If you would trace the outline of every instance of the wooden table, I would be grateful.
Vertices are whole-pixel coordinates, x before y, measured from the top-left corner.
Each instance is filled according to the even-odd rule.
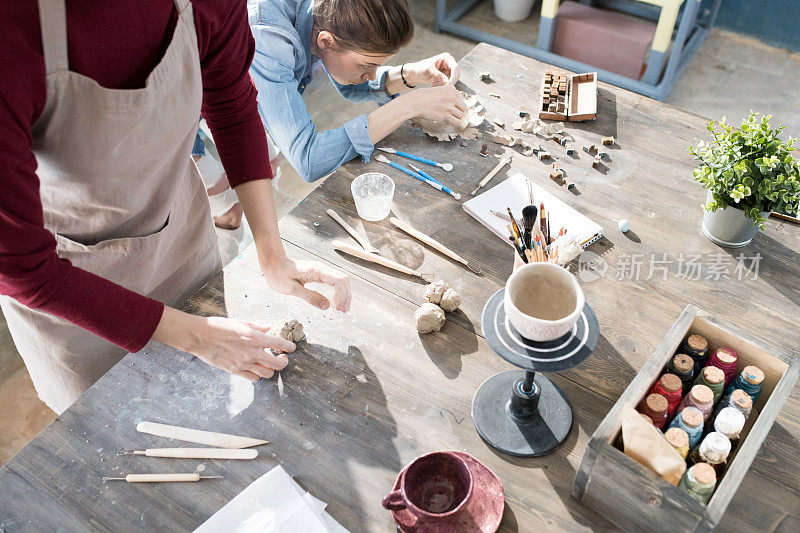
[[[348,162],[280,222],[289,256],[326,261],[350,273],[354,303],[348,315],[313,310],[303,302],[273,293],[264,285],[252,249],[236,260],[184,306],[187,311],[270,323],[289,316],[304,322],[309,340],[300,345],[282,376],[250,386],[186,354],[155,343],[123,359],[68,410],[0,470],[0,528],[7,530],[129,530],[135,527],[173,531],[193,529],[261,475],[280,463],[307,489],[326,502],[331,515],[352,531],[392,531],[393,523],[379,503],[401,468],[417,455],[439,449],[466,450],[494,470],[504,482],[507,506],[501,530],[612,528],[605,519],[571,499],[568,492],[590,435],[687,303],[693,303],[795,355],[800,338],[800,253],[796,252],[800,227],[772,219],[749,247],[733,252],[713,246],[700,232],[702,189],[690,180],[694,164],[685,147],[706,136],[705,119],[601,83],[597,121],[570,125],[580,157],[571,161],[555,143],[543,140],[579,187],[575,195],[547,179],[548,165],[521,154],[490,186],[518,170],[605,227],[606,237],[589,248],[610,265],[604,277],[581,284],[600,321],[601,335],[597,350],[582,366],[550,376],[571,398],[575,419],[570,436],[557,452],[538,459],[515,459],[495,452],[478,437],[470,417],[471,396],[486,377],[511,368],[486,346],[479,323],[483,305],[511,273],[511,248],[463,212],[458,202],[378,163]],[[798,530],[800,511],[800,395],[795,388],[720,526],[722,530]],[[114,456],[119,449],[167,446],[165,440],[135,432],[140,419],[269,438],[256,461],[207,461],[206,473],[223,475],[225,479],[181,484],[101,483],[101,477],[133,472],[193,471],[200,461]],[[438,334],[418,335],[411,316],[422,300],[420,282],[333,252],[329,241],[350,238],[324,212],[330,206],[366,232],[374,245],[418,269],[449,281],[463,293],[464,301]],[[492,117],[511,125],[521,104],[533,110],[544,64],[486,45],[478,45],[461,61],[463,82],[477,92]],[[395,211],[481,267],[483,278],[409,239],[386,222],[363,223],[357,219],[349,190],[351,178],[370,169],[389,173],[396,181]],[[465,196],[496,162],[503,148],[490,142],[491,157],[477,155],[483,141],[438,143],[405,126],[381,144],[455,163],[453,173],[432,172]],[[706,264],[735,260],[739,253],[761,256],[757,279],[738,280],[731,265],[728,279],[682,279],[677,272],[679,256],[700,255]],[[580,145],[598,141],[602,134],[618,138],[605,174],[592,169]],[[660,270],[649,277],[650,258],[673,260],[665,280]],[[630,279],[623,265],[636,263],[643,258],[640,279]],[[616,229],[617,218],[628,218],[633,229],[625,236]],[[479,82],[477,72],[491,69],[493,84]]]

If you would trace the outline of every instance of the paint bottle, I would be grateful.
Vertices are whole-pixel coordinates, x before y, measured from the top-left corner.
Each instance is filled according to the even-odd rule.
[[[699,463],[692,466],[685,472],[678,485],[678,487],[685,491],[689,495],[702,503],[707,504],[711,497],[714,491],[717,479],[715,470],[709,465],[705,463]]]
[[[666,372],[676,375],[682,380],[682,394],[686,394],[690,389],[694,380],[694,360],[689,356],[685,354],[676,354],[669,363],[666,368]]]
[[[707,385],[698,384],[693,386],[687,395],[683,399],[677,410],[680,412],[685,408],[690,406],[695,407],[703,414],[703,421],[708,420],[712,414],[713,408],[713,392]]]
[[[700,369],[705,366],[708,358],[707,356],[708,342],[704,337],[695,334],[688,337],[684,343],[681,351],[693,358],[694,364],[694,372],[696,376],[699,373]]]
[[[725,388],[724,380],[725,378],[724,372],[720,369],[714,366],[705,366],[695,379],[694,385],[704,385],[711,389],[713,396],[713,403],[715,404],[722,398]]]
[[[717,407],[715,413],[715,417],[724,407],[734,407],[742,413],[746,419],[749,417],[752,409],[752,399],[743,389],[737,389],[732,392],[725,395]]]
[[[673,447],[680,454],[682,458],[686,459],[689,452],[689,437],[685,430],[678,427],[671,427],[664,433],[667,440]]]
[[[650,418],[653,423],[658,429],[662,429],[668,420],[668,400],[659,394],[649,394],[639,408],[639,412]]]
[[[739,410],[734,407],[725,407],[715,417],[713,426],[715,431],[721,433],[727,437],[731,444],[731,449],[734,449],[740,437],[740,435],[745,423],[745,417]]]
[[[726,390],[727,393],[731,393],[736,389],[741,389],[751,397],[754,403],[761,391],[763,382],[765,376],[762,370],[755,366],[750,365],[745,367],[742,371],[732,382]]]
[[[669,427],[681,429],[688,434],[689,442],[689,449],[693,448],[699,444],[703,434],[703,414],[695,407],[690,407],[683,408],[672,421]]]
[[[649,394],[658,394],[662,396],[667,400],[668,404],[667,415],[671,419],[682,398],[682,383],[679,377],[673,374],[668,373],[661,376],[652,388]]]
[[[735,351],[726,347],[721,347],[716,349],[709,359],[707,366],[714,366],[722,370],[725,376],[725,386],[728,386],[735,376],[736,372],[736,366],[738,358]]]
[[[725,467],[728,456],[731,450],[731,442],[724,434],[714,431],[705,436],[699,445],[691,451],[686,461],[690,465],[701,463],[707,463],[713,467],[718,478],[721,475]]]

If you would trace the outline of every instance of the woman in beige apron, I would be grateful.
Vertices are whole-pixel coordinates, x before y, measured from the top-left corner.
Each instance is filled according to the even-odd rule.
[[[37,160],[45,227],[56,235],[58,255],[81,268],[173,307],[198,290],[221,265],[206,192],[190,154],[196,132],[202,97],[201,69],[192,7],[189,0],[174,0],[179,16],[170,45],[141,90],[108,90],[86,76],[69,71],[66,27],[65,0],[39,0],[46,78],[47,104],[33,128],[33,151]],[[126,354],[124,350],[62,319],[29,308],[6,296],[0,302],[16,345],[25,362],[40,398],[59,414]],[[294,345],[266,333],[267,329],[227,319],[192,317],[167,306],[153,338],[191,352],[207,362],[253,381],[285,366],[286,357],[276,358],[265,351],[268,347],[292,351]],[[282,292],[299,296],[322,308],[327,300],[302,286],[307,282],[322,281],[337,286],[336,307],[343,311],[350,307],[347,279],[318,265],[298,265],[281,256],[269,181],[263,180],[236,187],[248,218],[253,218],[254,235],[270,245],[258,250],[263,264],[275,265],[264,273],[272,286]]]

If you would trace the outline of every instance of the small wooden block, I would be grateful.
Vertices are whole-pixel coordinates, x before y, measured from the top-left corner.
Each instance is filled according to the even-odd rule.
[[[551,156],[550,155],[546,150],[540,150],[537,155],[538,155],[539,159],[542,160],[550,159]]]
[[[602,137],[602,144],[607,146],[614,145],[615,141],[613,136]]]

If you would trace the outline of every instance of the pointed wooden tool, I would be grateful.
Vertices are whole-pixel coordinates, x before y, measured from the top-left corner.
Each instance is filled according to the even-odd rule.
[[[246,437],[212,432],[157,423],[146,421],[142,421],[137,426],[137,431],[163,437],[215,447],[228,448],[245,448],[267,444],[269,441]]]
[[[205,448],[151,448],[143,450],[127,450],[116,453],[119,455],[141,455],[149,457],[174,458],[203,459],[225,459],[244,460],[253,459],[258,456],[258,451],[254,449]]]
[[[481,269],[476,266],[472,265],[465,259],[455,252],[436,240],[420,231],[414,228],[409,224],[399,220],[395,217],[391,217],[390,222],[398,228],[446,256],[464,265],[476,274],[481,275],[482,273]]]

